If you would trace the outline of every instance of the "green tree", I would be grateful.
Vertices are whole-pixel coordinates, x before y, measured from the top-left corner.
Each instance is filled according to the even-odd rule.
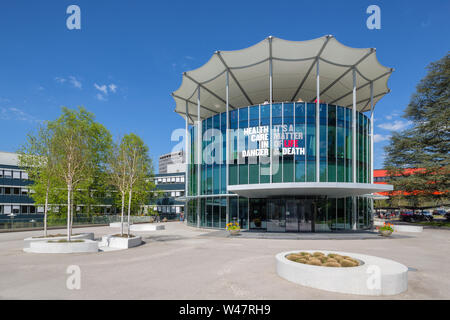
[[[18,152],[18,158],[19,166],[23,168],[28,174],[29,179],[34,182],[29,186],[32,191],[30,194],[35,203],[40,204],[44,203],[44,236],[47,236],[47,217],[49,205],[49,200],[57,189],[59,182],[54,175],[55,163],[55,159],[51,152],[51,143],[53,132],[48,126],[47,123],[45,123],[39,127],[36,132],[32,132],[27,135],[26,143],[22,146]]]
[[[51,152],[55,160],[55,167],[54,174],[65,183],[67,194],[67,240],[70,241],[73,212],[73,193],[79,191],[79,188],[84,187],[92,181],[98,172],[104,170],[111,144],[111,136],[107,129],[102,125],[94,121],[94,115],[80,106],[77,111],[62,107],[62,114],[57,120],[49,122],[49,127],[53,134],[51,141]]]
[[[396,190],[406,191],[395,196],[403,198],[416,207],[421,200],[433,200],[439,203],[447,199],[449,194],[450,160],[450,58],[449,53],[440,60],[429,65],[427,75],[419,83],[404,113],[404,117],[413,123],[411,127],[401,132],[393,133],[390,144],[385,147],[386,156],[384,164],[392,183]],[[418,170],[406,170],[408,169],[420,169]]]
[[[149,149],[138,135],[131,133],[123,137],[120,142],[114,145],[113,151],[109,163],[109,171],[110,183],[118,189],[120,195],[121,209],[121,235],[123,235],[123,226],[124,220],[125,202],[128,202],[127,208],[128,218],[128,229],[127,233],[129,236],[130,217],[132,209],[138,212],[142,207],[153,195],[152,191],[155,187],[154,183],[150,178],[153,174],[152,162],[148,154]]]
[[[116,188],[120,194],[121,204],[121,235],[123,235],[124,211],[126,194],[128,190],[128,165],[126,159],[126,148],[122,138],[122,141],[113,145],[111,157],[110,157],[108,162],[109,166],[108,170],[109,174],[109,180],[110,184]]]

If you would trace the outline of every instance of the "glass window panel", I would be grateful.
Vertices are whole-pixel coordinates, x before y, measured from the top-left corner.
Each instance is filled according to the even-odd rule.
[[[219,228],[220,222],[220,198],[214,198],[213,201],[213,215],[212,217],[213,225],[211,225],[215,228]]]
[[[328,110],[328,182],[336,182],[336,106],[329,105]]]
[[[248,198],[244,198],[240,197],[239,200],[239,223],[241,228],[244,229],[248,229]]]
[[[230,221],[228,222],[238,222],[238,197],[230,197],[229,200],[229,215]]]
[[[315,120],[315,109],[316,105],[312,103],[307,103],[307,122],[306,149],[307,171],[306,178],[307,182],[316,182],[316,175],[315,168],[316,170],[315,162],[315,158],[316,153],[315,149],[316,147],[315,138],[316,140],[315,133],[315,127],[316,129]]]

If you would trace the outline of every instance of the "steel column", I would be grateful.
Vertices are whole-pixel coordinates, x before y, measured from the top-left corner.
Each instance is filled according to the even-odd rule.
[[[200,113],[200,109],[201,105],[200,100],[200,86],[198,86],[197,91],[198,89],[197,104],[197,196],[201,195],[201,166],[202,162],[201,158],[202,146],[202,129]],[[200,227],[200,218],[201,214],[200,213],[201,209],[200,206],[201,204],[200,197],[198,197],[197,200],[197,227]]]
[[[316,135],[316,182],[320,182],[320,80],[319,63],[319,59],[317,59],[316,64],[316,128],[315,129]]]
[[[226,74],[226,192],[228,195],[229,175],[229,160],[230,152],[229,148],[230,144],[229,133],[229,125],[230,121],[229,110],[229,72],[227,69]],[[227,196],[226,215],[226,223],[229,223],[229,200]]]
[[[357,164],[356,145],[357,134],[356,129],[356,70],[357,69],[353,68],[353,95],[352,118],[352,170],[353,182],[355,183],[357,182],[356,173],[357,172],[356,167]],[[352,229],[355,230],[357,229],[357,217],[356,198],[354,195],[352,198],[353,204],[352,208],[353,220],[353,224]]]

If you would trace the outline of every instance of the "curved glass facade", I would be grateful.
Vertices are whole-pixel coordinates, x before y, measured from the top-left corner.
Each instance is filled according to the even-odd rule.
[[[295,102],[257,105],[230,110],[228,120],[226,113],[217,114],[201,121],[201,153],[198,149],[198,128],[194,125],[190,130],[190,156],[188,170],[188,196],[197,198],[189,198],[187,220],[190,225],[205,227],[224,228],[227,221],[238,221],[243,229],[260,229],[270,231],[322,231],[357,228],[366,228],[370,226],[369,210],[370,200],[364,197],[333,198],[318,196],[307,196],[249,199],[227,194],[227,167],[226,163],[227,141],[227,121],[230,130],[228,134],[229,146],[228,185],[242,185],[301,182],[353,182],[353,158],[356,157],[356,183],[370,183],[370,120],[362,113],[356,112],[356,154],[352,153],[352,110],[346,107],[324,104],[319,105],[319,119],[320,127],[316,131],[316,103]],[[316,167],[316,152],[319,152],[319,175],[317,180]],[[319,142],[317,150],[316,134],[319,130]]]

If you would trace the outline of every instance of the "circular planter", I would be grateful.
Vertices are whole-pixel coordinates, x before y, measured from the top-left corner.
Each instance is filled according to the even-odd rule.
[[[391,236],[392,232],[391,230],[380,230],[379,232],[382,236],[387,237]]]
[[[164,224],[148,223],[144,223],[142,224],[134,224],[130,226],[130,231],[148,231],[165,230],[165,226]]]
[[[109,224],[109,227],[114,228],[121,228],[121,222],[113,222]],[[123,223],[124,228],[127,228],[128,227],[128,223],[126,222]]]
[[[31,242],[29,248],[24,248],[24,252],[39,253],[79,253],[98,252],[98,242],[91,240],[82,240],[82,242],[57,242],[41,241]],[[55,239],[49,240],[51,241]]]
[[[335,251],[315,250],[298,250],[296,251],[283,252],[276,255],[276,270],[278,275],[283,278],[294,283],[313,288],[334,292],[361,295],[372,295],[376,296],[385,295],[395,295],[407,290],[407,276],[408,268],[400,263],[387,259],[371,256],[353,253]],[[334,253],[345,256],[349,256],[362,262],[363,264],[359,266],[346,268],[338,268],[319,266],[304,264],[288,260],[286,256],[300,251],[312,253],[319,251],[325,254]]]
[[[66,239],[68,237],[66,236],[59,236],[61,237],[56,237],[36,238],[30,237],[24,239],[24,249],[30,247],[30,243],[35,242],[58,240]],[[81,233],[83,234],[73,235],[71,236],[71,240],[78,240],[83,239],[90,240],[94,240],[94,233]]]
[[[235,236],[240,234],[240,229],[236,229],[234,230],[229,230],[229,234],[232,236]]]
[[[104,235],[103,237],[102,235],[102,240],[99,245],[101,247],[106,247],[118,249],[127,249],[129,248],[138,246],[142,244],[142,239],[140,236],[130,237],[131,238],[123,237],[116,237],[112,235]]]

